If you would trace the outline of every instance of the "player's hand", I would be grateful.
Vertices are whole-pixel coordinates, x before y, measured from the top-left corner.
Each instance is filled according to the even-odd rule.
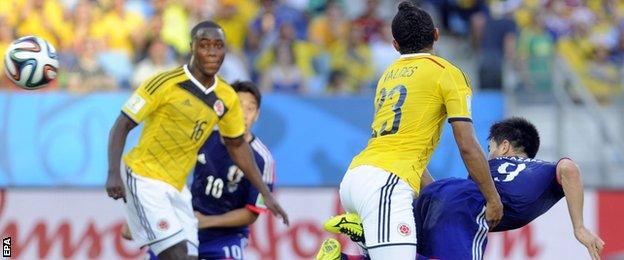
[[[126,239],[127,240],[133,240],[132,236],[127,223],[124,223],[123,227],[122,225],[121,234],[122,238]]]
[[[587,249],[592,259],[593,260],[600,260],[600,255],[603,249],[605,244],[603,240],[592,232],[584,227],[579,229],[575,230],[574,234],[577,240],[584,245]]]
[[[489,228],[490,230],[495,227],[499,223],[502,218],[503,214],[503,206],[500,200],[493,202],[487,202],[486,206],[485,215],[486,220]]]
[[[289,225],[289,221],[288,216],[279,204],[274,198],[272,195],[270,196],[263,196],[265,199],[265,204],[267,208],[268,209],[276,216],[281,217],[283,222],[285,225]]]
[[[115,173],[109,173],[108,178],[106,184],[106,189],[108,196],[116,200],[122,198],[125,204],[126,202],[125,191],[123,183],[120,176],[119,172]]]

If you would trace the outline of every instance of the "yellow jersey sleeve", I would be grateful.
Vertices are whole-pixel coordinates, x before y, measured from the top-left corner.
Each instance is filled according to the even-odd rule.
[[[234,95],[228,95],[230,96],[228,104],[226,104],[228,110],[221,118],[218,123],[218,128],[221,136],[232,138],[242,136],[245,132],[245,126],[243,114],[242,109],[240,102],[236,93],[232,91]]]
[[[156,109],[159,105],[163,95],[162,94],[164,91],[160,88],[162,87],[159,81],[161,74],[158,74],[153,77],[143,82],[139,88],[137,88],[130,98],[126,102],[123,106],[122,111],[125,114],[136,123],[139,124]]]
[[[471,121],[471,106],[472,90],[465,76],[462,71],[456,68],[447,68],[439,80],[439,85],[449,121],[466,119]]]

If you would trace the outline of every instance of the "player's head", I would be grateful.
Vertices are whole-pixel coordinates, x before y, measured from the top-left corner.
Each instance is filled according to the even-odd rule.
[[[525,156],[529,158],[534,158],[539,150],[540,140],[539,134],[535,126],[526,119],[517,117],[513,117],[496,123],[491,126],[488,141],[489,158],[493,158],[503,156]]]
[[[433,21],[430,15],[425,11],[421,9],[415,4],[409,1],[404,1],[399,4],[398,8],[398,12],[393,19],[391,27],[394,39],[393,43],[395,48],[402,54],[418,53],[421,52],[431,51],[434,41],[437,41],[439,37],[439,33],[438,29],[434,27]]]
[[[259,110],[261,102],[261,94],[259,90],[255,84],[249,81],[236,81],[231,85],[238,95],[242,106],[247,131],[250,131],[254,124],[257,120],[259,116]]]
[[[211,21],[203,21],[194,26],[191,31],[191,60],[190,62],[191,66],[198,68],[201,73],[208,77],[214,76],[220,68],[225,56],[226,50],[224,33],[221,27],[217,24]]]

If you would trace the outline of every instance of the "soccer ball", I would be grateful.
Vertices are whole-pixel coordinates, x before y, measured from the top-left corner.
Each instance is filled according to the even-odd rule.
[[[4,57],[5,72],[10,80],[23,89],[32,90],[43,87],[51,81],[56,78],[59,64],[55,48],[49,43],[40,37],[32,36],[27,36],[18,39],[11,43]]]

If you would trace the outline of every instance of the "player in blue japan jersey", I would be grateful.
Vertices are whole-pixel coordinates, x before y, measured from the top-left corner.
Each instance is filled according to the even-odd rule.
[[[218,131],[214,131],[202,147],[199,152],[191,188],[192,202],[199,224],[199,259],[243,259],[243,252],[249,232],[248,225],[254,223],[260,213],[265,212],[265,207],[262,197],[259,193],[244,176],[243,172],[234,163],[221,139]],[[275,176],[274,171],[274,162],[270,152],[262,142],[249,131],[258,117],[261,96],[257,88],[250,82],[235,82],[232,86],[239,96],[243,108],[246,125],[245,140],[249,142],[254,154],[256,164],[262,172],[264,181],[272,191]]]
[[[485,200],[478,194],[479,190],[474,182],[468,179],[450,178],[437,181],[425,187],[414,205],[419,213],[415,218],[416,222],[418,241],[418,253],[423,256],[440,259],[482,259],[486,244],[488,231],[504,231],[522,227],[547,211],[564,196],[564,192],[556,177],[557,164],[538,160],[511,156],[513,157],[500,157],[489,160],[491,173],[504,206],[504,214],[500,223],[489,230],[484,217]]]
[[[488,227],[484,217],[485,201],[475,182],[470,179],[449,178],[433,182],[429,174],[425,171],[423,182],[424,187],[413,205],[416,225],[418,259],[482,259],[487,241],[487,233],[510,230],[522,227],[546,212],[562,198],[566,198],[575,236],[588,250],[592,259],[598,259],[604,245],[603,241],[584,226],[582,213],[583,207],[583,187],[578,166],[568,158],[564,158],[555,163],[534,159],[539,147],[539,136],[535,127],[525,119],[517,118],[509,118],[491,126],[488,146],[490,172],[504,207],[504,213],[500,223],[493,227]],[[341,258],[346,259],[344,253]],[[319,259],[333,259],[320,257]],[[333,218],[330,221],[339,219]]]

